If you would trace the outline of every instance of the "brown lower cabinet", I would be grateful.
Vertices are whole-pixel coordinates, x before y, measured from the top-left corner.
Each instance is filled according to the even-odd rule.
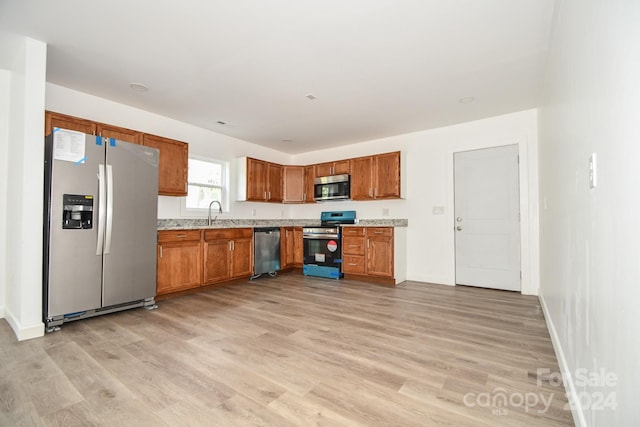
[[[281,227],[281,270],[292,268],[302,268],[303,258],[302,227]]]
[[[234,229],[204,230],[203,246],[204,260],[204,285],[213,284],[239,278],[251,276],[253,269],[253,228],[241,228]]]
[[[378,279],[383,283],[393,284],[394,274],[394,227],[345,227],[341,230],[343,234],[342,241],[343,259],[342,270],[346,278],[357,276]]]
[[[202,257],[201,230],[166,230],[158,232],[157,277],[157,294],[160,295],[198,287],[202,284]]]
[[[253,228],[241,228],[239,229],[177,230],[162,230],[158,232],[157,277],[157,295],[168,294],[199,287],[251,276],[253,268]]]

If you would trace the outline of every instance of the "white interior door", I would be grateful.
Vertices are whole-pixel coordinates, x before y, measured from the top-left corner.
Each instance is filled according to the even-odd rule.
[[[456,284],[516,291],[521,291],[519,186],[518,145],[510,145],[501,147],[454,153],[455,219]]]

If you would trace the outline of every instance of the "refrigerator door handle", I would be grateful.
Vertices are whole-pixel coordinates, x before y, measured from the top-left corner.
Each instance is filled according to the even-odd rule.
[[[105,254],[109,254],[110,252],[112,232],[113,218],[113,178],[112,165],[106,164],[107,190],[107,195],[106,218],[107,216],[106,225],[105,247],[104,252]]]
[[[97,240],[96,255],[103,255],[104,231],[105,221],[106,215],[104,203],[105,203],[105,169],[103,164],[98,164],[98,179],[99,183],[98,194],[98,219]]]

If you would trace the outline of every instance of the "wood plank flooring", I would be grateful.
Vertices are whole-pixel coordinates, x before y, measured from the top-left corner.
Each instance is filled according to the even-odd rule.
[[[574,425],[563,388],[538,379],[538,369],[560,372],[537,298],[508,292],[410,282],[391,288],[354,281],[336,281],[290,273],[162,301],[156,311],[138,309],[65,324],[60,331],[34,340],[17,342],[5,320],[0,321],[0,426],[403,426],[539,426]]]

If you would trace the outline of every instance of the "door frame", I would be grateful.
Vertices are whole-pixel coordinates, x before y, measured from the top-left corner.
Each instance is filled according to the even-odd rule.
[[[455,244],[454,153],[479,149],[494,148],[509,145],[518,145],[519,162],[519,201],[521,218],[520,229],[521,272],[522,270],[521,291],[522,295],[537,295],[539,287],[539,258],[538,185],[537,142],[529,143],[525,134],[518,138],[503,139],[495,138],[492,142],[486,141],[462,141],[458,144],[452,144],[448,149],[446,155],[447,168],[446,173],[447,194],[446,205],[447,209],[446,222],[449,232],[449,271],[450,285],[455,285]]]

